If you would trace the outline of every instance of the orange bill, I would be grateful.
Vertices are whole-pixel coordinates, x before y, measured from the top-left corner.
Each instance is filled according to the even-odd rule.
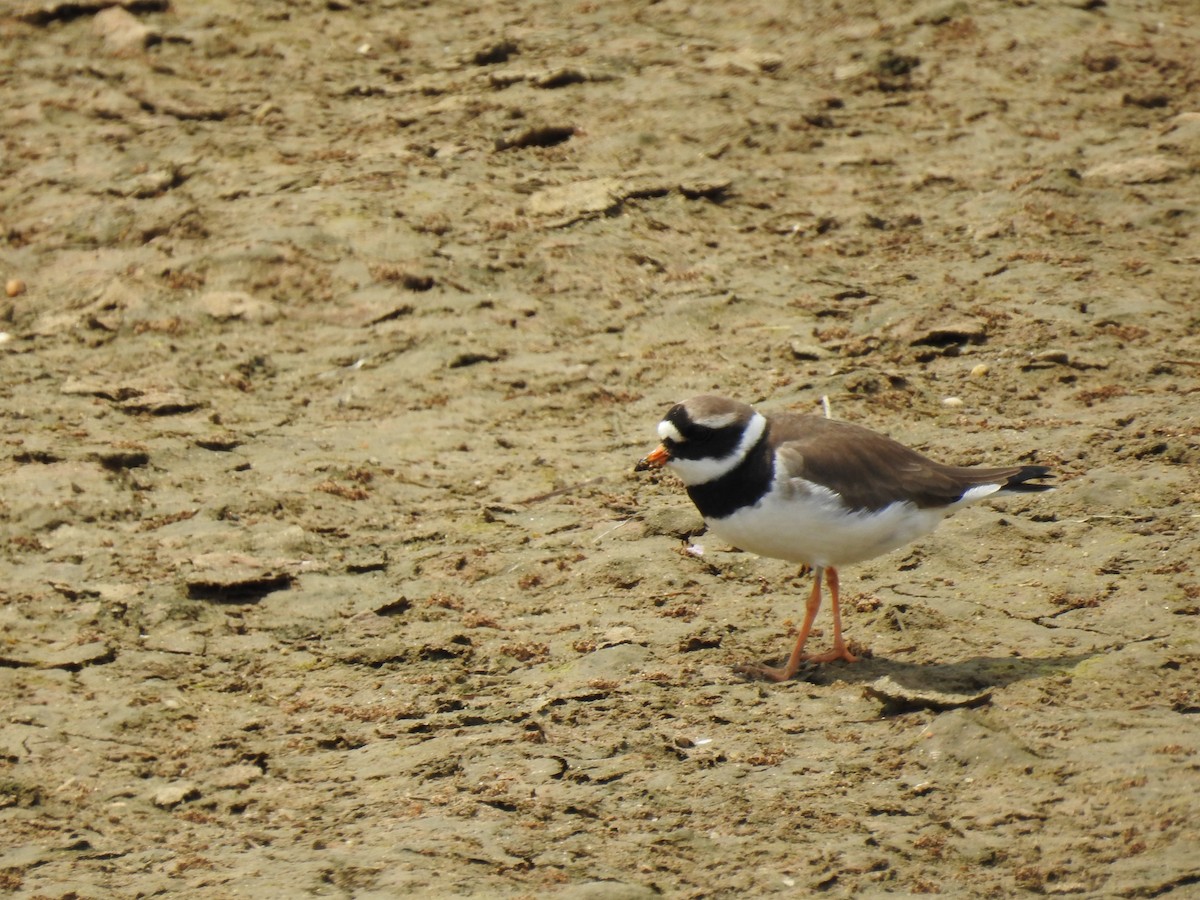
[[[659,445],[656,449],[637,463],[634,471],[642,471],[653,468],[659,468],[663,466],[670,460],[670,456],[669,452],[664,445]]]

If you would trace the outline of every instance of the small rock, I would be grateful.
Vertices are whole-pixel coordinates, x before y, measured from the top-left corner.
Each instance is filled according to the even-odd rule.
[[[1032,356],[1033,361],[1038,363],[1064,365],[1069,365],[1070,361],[1069,353],[1066,350],[1054,348],[1039,352]]]
[[[189,596],[195,599],[237,603],[255,603],[267,594],[278,590],[290,588],[295,576],[285,568],[242,554],[214,552],[198,555],[191,560],[194,570],[185,578]]]
[[[1105,357],[1087,354],[1075,354],[1069,359],[1069,364],[1072,368],[1079,369],[1107,369],[1111,363],[1111,360]]]
[[[67,395],[93,396],[114,401],[123,401],[137,396],[141,393],[139,389],[130,385],[118,384],[109,380],[104,375],[85,375],[81,376],[71,375],[64,382],[60,389],[60,393]]]
[[[24,281],[20,279],[14,278],[6,281],[5,290],[6,295],[11,298],[23,294],[26,290],[26,285]]]
[[[131,86],[128,92],[143,108],[151,112],[183,120],[223,120],[231,114],[231,109],[222,106],[212,105],[207,102],[208,95],[200,89],[192,90],[183,89],[173,94],[157,93],[154,87],[140,86]]]
[[[508,62],[511,57],[519,53],[519,46],[516,41],[508,38],[491,39],[470,51],[466,56],[466,61],[477,66],[493,65]]]
[[[727,196],[732,186],[732,179],[717,176],[715,177],[695,176],[679,182],[679,189],[683,196],[689,200],[704,199],[719,202]]]
[[[202,296],[199,301],[199,307],[204,314],[219,322],[234,320],[268,324],[277,320],[280,315],[278,308],[273,304],[256,298],[247,293],[238,291],[213,291]]]
[[[918,709],[927,709],[939,711],[980,706],[990,701],[992,694],[991,688],[975,693],[946,692],[914,688],[898,683],[889,676],[883,676],[864,689],[864,693],[883,702],[885,714],[891,714]]]
[[[93,32],[103,39],[106,50],[114,54],[123,54],[142,49],[161,40],[161,35],[153,29],[147,26],[121,6],[111,6],[96,13],[92,21]]]
[[[972,367],[969,373],[969,377],[973,379],[981,379],[987,376],[990,372],[990,368],[987,364],[981,363]]]
[[[923,346],[944,347],[955,345],[984,343],[987,336],[987,326],[985,320],[974,317],[964,317],[957,319],[944,320],[930,319],[912,326],[903,326],[897,330],[898,336],[905,336],[911,346]]]
[[[105,664],[115,659],[115,652],[103,641],[94,641],[85,644],[66,647],[56,651],[46,653],[38,662],[41,668],[53,668],[76,671],[88,665]]]
[[[706,58],[702,65],[706,70],[735,75],[752,75],[764,72],[774,72],[783,66],[783,58],[778,54],[753,50],[749,48],[736,51],[715,53]]]
[[[704,529],[704,525],[691,505],[673,507],[663,506],[647,511],[644,519],[645,535],[666,535],[682,539],[698,534]]]
[[[593,80],[589,74],[580,69],[572,67],[562,67],[531,73],[527,77],[527,81],[534,86],[543,89],[554,89],[574,84],[582,83]]]
[[[614,178],[596,178],[564,185],[549,187],[530,196],[526,204],[528,214],[537,216],[584,215],[598,215],[619,206],[624,198],[623,183]]]
[[[153,804],[159,807],[169,809],[182,803],[200,797],[200,792],[192,782],[176,782],[165,786],[156,791],[152,798]]]
[[[532,147],[546,147],[555,146],[571,139],[576,133],[575,125],[559,124],[557,125],[537,125],[524,128],[496,139],[494,143],[495,149],[499,151]]]
[[[522,82],[529,76],[526,70],[505,69],[489,72],[488,77],[489,83],[493,86],[499,88],[504,88]]]
[[[199,408],[202,404],[189,398],[180,391],[172,390],[147,390],[120,402],[119,405],[122,411],[131,414],[147,414],[155,416],[167,416],[189,412]]]
[[[792,340],[789,345],[790,350],[794,359],[812,361],[819,360],[829,355],[824,347],[817,344],[808,343],[798,340]]]
[[[841,82],[854,80],[862,77],[870,71],[870,64],[864,61],[860,61],[841,65],[835,67],[833,71],[833,77],[835,81]]]
[[[715,627],[705,627],[685,636],[679,640],[679,650],[684,653],[707,649],[719,648],[722,643],[722,634]]]
[[[115,660],[115,653],[104,641],[96,641],[83,644],[74,644],[69,641],[64,641],[45,647],[23,648],[19,655],[0,654],[0,665],[11,668],[26,667],[46,669],[60,669],[68,671],[78,671],[89,665],[105,664]]]
[[[195,445],[204,449],[216,452],[229,452],[241,445],[243,441],[241,437],[233,432],[225,431],[197,436],[194,440]]]
[[[942,403],[942,407],[951,408],[959,408],[964,405],[964,401],[958,397],[951,396],[943,398]]]
[[[447,364],[450,369],[470,367],[481,363],[490,363],[499,361],[504,358],[504,352],[467,351],[459,354]]]
[[[1084,172],[1082,178],[1087,179],[1095,179],[1126,184],[1160,183],[1172,180],[1182,173],[1186,166],[1162,156],[1150,156],[1102,163]]]
[[[104,469],[115,472],[148,466],[150,460],[149,453],[144,449],[133,447],[122,447],[118,448],[108,448],[89,454],[89,458],[95,459]]]
[[[214,787],[229,789],[243,789],[263,777],[263,771],[257,766],[250,764],[240,764],[228,766],[217,771],[210,781]]]

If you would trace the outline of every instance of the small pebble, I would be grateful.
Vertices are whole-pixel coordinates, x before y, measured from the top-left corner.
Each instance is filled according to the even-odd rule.
[[[1038,353],[1033,356],[1034,361],[1068,365],[1070,361],[1069,353],[1063,349],[1050,349]]]
[[[195,799],[200,796],[200,792],[192,782],[175,782],[162,787],[153,795],[151,799],[155,806],[162,808],[171,808],[189,800]]]
[[[942,401],[942,406],[949,408],[958,408],[963,406],[963,400],[958,397],[945,397]]]
[[[970,370],[969,377],[976,379],[982,378],[988,375],[990,371],[990,368],[987,364],[979,363]]]
[[[11,298],[24,293],[26,289],[26,285],[23,280],[14,278],[7,280],[5,287],[6,295]]]

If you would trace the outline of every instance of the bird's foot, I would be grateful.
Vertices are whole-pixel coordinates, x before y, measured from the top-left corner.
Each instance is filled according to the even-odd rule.
[[[805,661],[816,663],[827,663],[841,660],[851,664],[860,661],[860,657],[851,653],[847,645],[843,643],[839,643],[826,652],[805,657]]]
[[[748,663],[735,666],[732,670],[737,674],[752,680],[768,681],[778,683],[790,680],[802,669],[811,667],[804,664],[821,664],[839,661],[850,663],[858,663],[862,658],[872,656],[871,650],[859,647],[859,655],[852,654],[849,645],[839,641],[834,647],[824,653],[801,656],[794,666],[791,661],[785,666],[771,666],[764,663]]]

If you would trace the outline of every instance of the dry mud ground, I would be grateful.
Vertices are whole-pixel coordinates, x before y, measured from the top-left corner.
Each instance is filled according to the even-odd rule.
[[[0,885],[15,897],[447,896],[601,898],[916,895],[1200,896],[1200,485],[1200,178],[1200,22],[1192,2],[807,2],[176,2],[15,5],[0,20],[0,272],[15,296],[2,298],[0,490]],[[806,585],[794,570],[708,541],[677,483],[631,473],[669,403],[710,388],[773,408],[831,409],[957,463],[1037,461],[1056,468],[1060,490],[965,511],[917,546],[844,572],[850,638],[874,654],[858,666],[828,665],[780,686],[740,681],[731,666],[786,653]]]

